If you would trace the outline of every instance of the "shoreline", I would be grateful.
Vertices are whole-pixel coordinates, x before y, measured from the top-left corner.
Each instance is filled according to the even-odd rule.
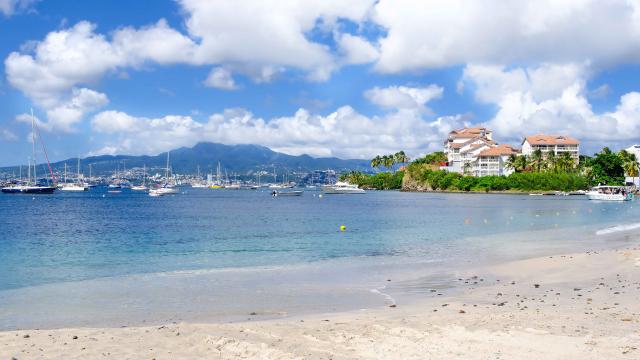
[[[109,328],[71,328],[48,330],[24,330],[0,332],[0,357],[31,358],[102,358],[106,357],[193,358],[206,356],[279,359],[306,358],[318,359],[331,358],[485,358],[499,355],[505,358],[610,358],[631,359],[640,355],[640,283],[637,279],[640,272],[640,245],[637,240],[623,248],[592,252],[554,255],[513,261],[458,274],[462,289],[453,296],[437,296],[413,304],[390,303],[388,307],[339,313],[298,316],[281,319],[231,323],[172,323],[160,326]]]

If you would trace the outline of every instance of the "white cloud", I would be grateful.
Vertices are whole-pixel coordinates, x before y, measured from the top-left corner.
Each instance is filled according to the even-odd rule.
[[[351,20],[357,23],[365,19],[373,3],[372,0],[341,1],[337,0],[319,0],[302,2],[271,0],[237,2],[221,0],[206,1],[198,0],[181,0],[180,4],[187,17],[186,24],[189,35],[199,41],[197,60],[204,63],[235,63],[252,64],[260,66],[281,66],[292,67],[309,71],[312,77],[319,79],[334,66],[335,59],[330,49],[324,44],[311,40],[306,34],[314,29],[329,32],[335,28],[335,23],[338,18]],[[315,73],[319,69],[323,69],[320,74]]]
[[[76,124],[81,121],[83,117],[86,113],[94,111],[106,105],[109,101],[106,95],[86,88],[77,89],[73,88],[71,97],[66,101],[58,105],[47,110],[47,114],[48,122],[45,126],[50,130],[60,130],[66,132],[73,132]]]
[[[345,58],[344,61],[348,64],[359,64],[370,63],[376,60],[379,56],[378,50],[368,41],[361,37],[345,33],[337,36],[337,42],[339,50]]]
[[[234,80],[230,71],[222,67],[218,67],[212,69],[204,83],[206,86],[226,90],[234,90],[238,88]]]
[[[10,16],[19,10],[23,10],[27,8],[38,0],[0,0],[0,12],[6,16]]]
[[[418,88],[420,87],[392,86],[384,88],[375,87],[366,91],[364,94],[367,99],[374,104],[383,108],[400,109],[413,109],[423,111],[430,111],[424,105],[431,100],[437,99],[442,97],[444,89],[441,87],[433,84],[426,87]]]
[[[380,39],[380,58],[376,66],[379,71],[392,73],[475,63],[510,64],[518,62],[532,64],[547,62],[560,63],[589,61],[597,66],[639,61],[640,50],[640,5],[637,1],[617,0],[606,1],[588,0],[571,0],[509,1],[495,0],[473,1],[458,0],[444,1],[411,1],[381,0],[375,6],[372,19],[387,30],[387,35]]]
[[[372,155],[400,150],[399,146],[410,154],[415,155],[438,149],[442,139],[451,129],[465,125],[461,116],[442,117],[432,120],[424,119],[419,111],[403,109],[389,113],[382,117],[368,117],[357,112],[349,106],[344,106],[325,116],[313,114],[304,109],[299,109],[294,115],[265,120],[243,109],[230,109],[211,115],[206,123],[197,122],[189,116],[168,116],[153,119],[131,116],[120,112],[110,111],[99,113],[93,119],[94,130],[105,133],[107,139],[94,154],[101,151],[113,153],[148,154],[157,153],[181,146],[191,146],[200,141],[207,141],[231,144],[259,144],[290,154],[309,154],[315,156],[336,156],[346,158],[368,158]]]
[[[522,68],[507,70],[498,67],[468,66],[464,76],[465,81],[475,88],[477,98],[485,102],[495,104],[498,108],[496,115],[485,124],[494,130],[498,139],[518,143],[524,135],[540,132],[576,136],[592,149],[613,142],[630,142],[640,140],[640,92],[631,92],[622,96],[619,103],[614,111],[599,113],[594,112],[587,98],[588,93],[586,86],[588,72],[573,65],[544,64],[538,67]],[[541,84],[547,84],[546,89]]]
[[[13,141],[17,140],[17,135],[11,131],[7,129],[2,129],[4,130],[0,131],[0,138],[6,141]]]

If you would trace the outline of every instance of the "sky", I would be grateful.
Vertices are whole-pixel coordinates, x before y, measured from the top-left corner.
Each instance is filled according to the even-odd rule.
[[[496,141],[519,146],[523,136],[541,133],[570,135],[581,140],[581,153],[591,154],[605,145],[617,150],[640,141],[640,0],[546,0],[526,1],[483,0],[417,1],[395,0],[253,0],[91,0],[0,0],[0,166],[26,163],[30,152],[30,109],[33,109],[51,160],[102,154],[154,154],[204,141],[232,144],[259,144],[290,154],[365,159],[402,150],[413,158],[440,149],[448,131],[465,126],[491,127]]]

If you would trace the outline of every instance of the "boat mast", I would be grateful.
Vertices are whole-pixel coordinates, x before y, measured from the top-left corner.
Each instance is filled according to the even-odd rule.
[[[77,165],[77,181],[79,185],[80,183],[80,159],[78,156]]]
[[[169,167],[170,153],[168,150],[167,155],[166,172],[165,178],[166,176],[166,182],[169,183]]]
[[[31,107],[32,127],[32,145],[33,163],[34,169],[33,173],[34,177],[34,186],[37,185],[36,164],[37,164],[36,160],[35,143],[35,118],[33,113],[33,109]]]
[[[65,161],[64,174],[64,183],[66,184],[68,183],[67,176],[67,165]]]

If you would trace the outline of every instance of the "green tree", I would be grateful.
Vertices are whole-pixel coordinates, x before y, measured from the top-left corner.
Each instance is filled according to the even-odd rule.
[[[382,164],[382,160],[381,156],[378,155],[372,159],[370,165],[371,163],[371,167],[375,168],[373,169],[378,169]]]
[[[393,156],[396,163],[404,165],[410,161],[409,157],[406,155],[404,151],[400,151],[396,153]]]
[[[385,168],[390,169],[392,168],[395,163],[395,159],[394,159],[393,155],[386,155],[382,156],[382,164]]]
[[[511,154],[508,158],[505,164],[506,167],[513,170],[515,172],[522,172],[526,170],[528,166],[528,164],[527,157],[523,155]]]
[[[515,165],[516,167],[516,172],[523,172],[528,170],[529,166],[529,161],[526,155],[518,155],[516,161]]]
[[[623,163],[623,168],[625,175],[633,178],[635,184],[635,179],[638,175],[639,170],[638,161],[636,155],[625,150],[621,150],[618,154],[621,159],[622,159]]]
[[[558,168],[558,158],[555,153],[555,152],[550,150],[546,153],[545,157],[545,161],[544,165],[545,169],[546,169],[551,172],[557,172]]]
[[[529,161],[532,167],[536,172],[540,172],[540,171],[544,164],[544,159],[543,152],[539,149],[535,149],[537,150],[533,151],[530,157]]]
[[[605,147],[590,160],[588,165],[591,169],[590,180],[593,184],[622,185],[624,181],[624,163],[622,158],[617,154],[613,152],[607,147]]]
[[[575,167],[575,162],[573,156],[568,152],[561,152],[557,158],[557,166],[559,171],[568,172],[572,171]]]

